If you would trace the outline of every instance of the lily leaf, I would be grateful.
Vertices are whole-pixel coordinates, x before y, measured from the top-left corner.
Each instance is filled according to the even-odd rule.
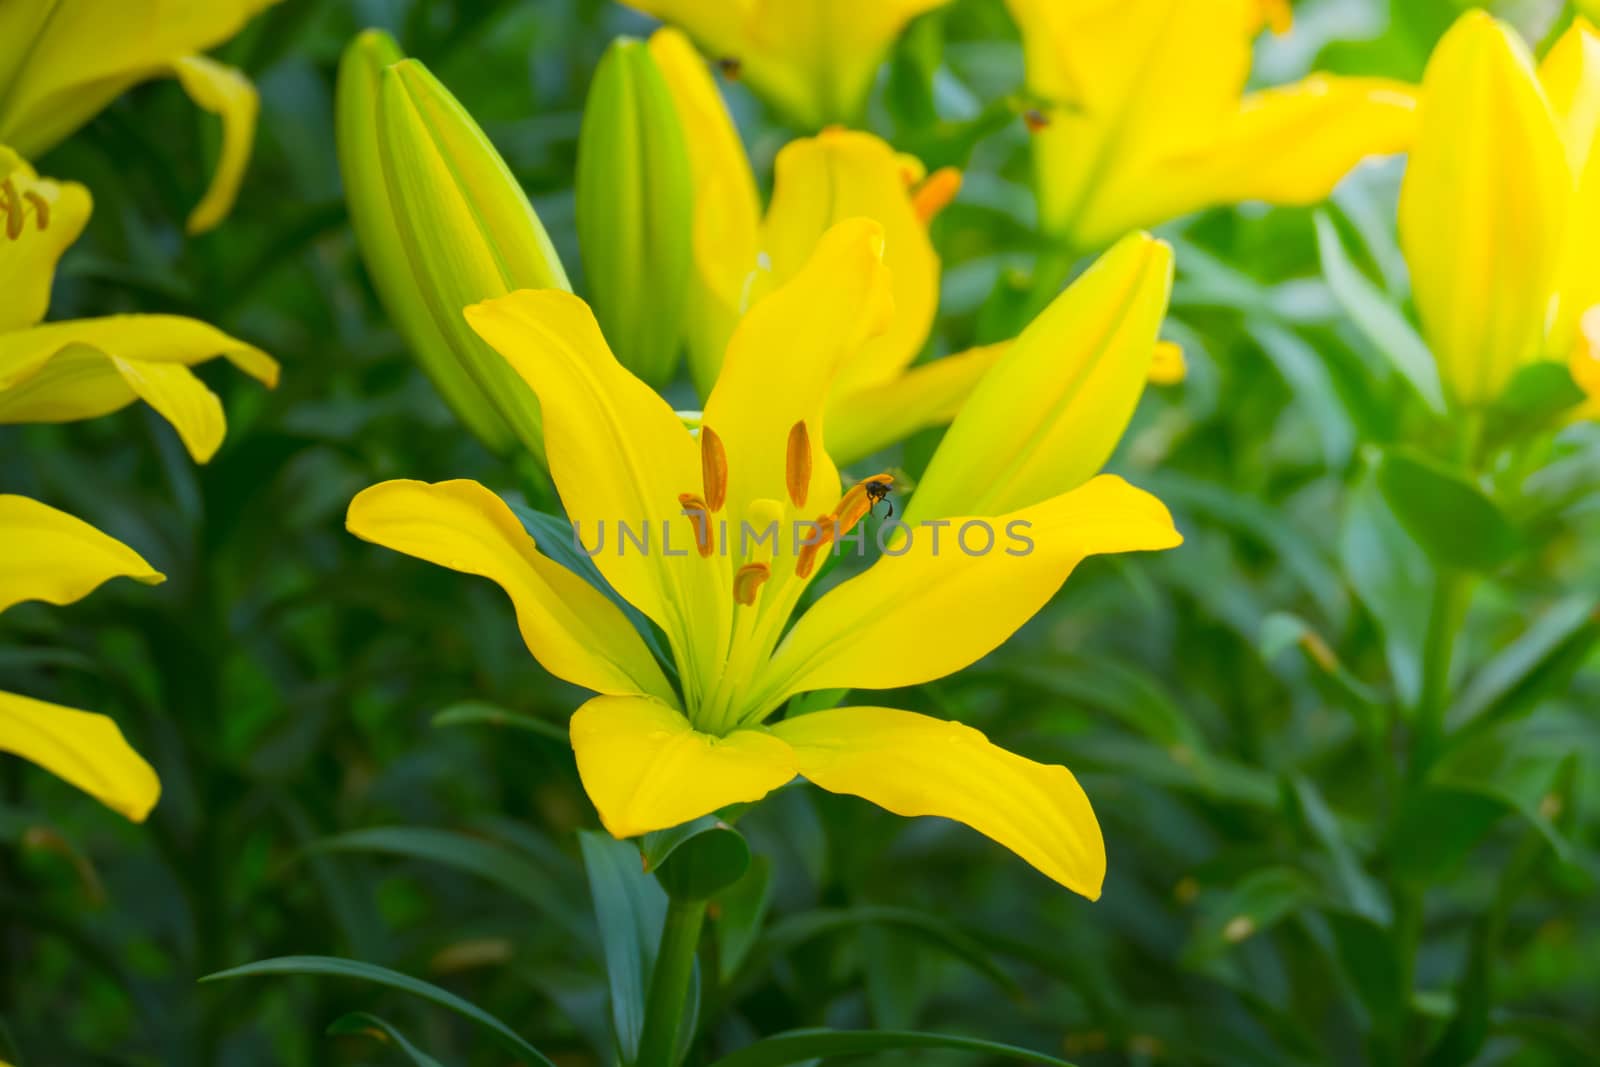
[[[551,1061],[503,1022],[467,1001],[437,986],[389,969],[355,960],[318,956],[289,956],[257,961],[202,977],[201,983],[246,977],[293,975],[314,975],[362,980],[415,995],[454,1012],[486,1029],[509,1051],[535,1065],[556,1067]]]
[[[934,1033],[903,1031],[842,1031],[816,1029],[791,1031],[761,1040],[714,1062],[710,1067],[777,1067],[821,1059],[909,1049],[944,1049],[969,1052],[987,1057],[1064,1067],[1073,1067],[1067,1061],[1028,1049],[987,1041]]]
[[[645,835],[642,842],[644,871],[654,873],[671,898],[683,900],[704,900],[731,886],[741,878],[750,865],[751,853],[745,838],[737,830],[713,816],[706,816],[685,824]]]
[[[1454,471],[1406,450],[1384,453],[1377,470],[1377,483],[1384,497],[1404,527],[1437,564],[1450,568],[1469,571],[1491,571],[1509,559],[1520,548],[1520,536],[1499,508],[1481,489]]]

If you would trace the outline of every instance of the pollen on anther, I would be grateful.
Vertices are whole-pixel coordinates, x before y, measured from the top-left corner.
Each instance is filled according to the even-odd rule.
[[[752,562],[741,566],[735,574],[734,583],[734,593],[737,603],[746,606],[753,605],[761,587],[770,578],[770,566],[763,562]]]
[[[690,519],[694,527],[697,552],[704,558],[709,558],[714,552],[711,525],[711,515],[704,501],[696,495],[686,493],[679,496],[679,501],[684,514]]]
[[[726,450],[720,438],[710,426],[702,425],[700,431],[702,470],[706,504],[711,512],[720,512],[726,503],[728,472]]]
[[[953,200],[961,188],[962,176],[960,170],[954,167],[944,167],[936,171],[917,186],[912,195],[913,206],[919,219],[926,225]]]
[[[786,459],[786,482],[789,496],[795,507],[805,507],[812,474],[812,454],[808,428],[803,420],[795,423],[789,432]]]
[[[796,576],[801,579],[808,579],[814,571],[818,555],[834,540],[837,532],[836,518],[832,515],[821,515],[814,521],[817,528],[815,539],[801,547],[796,564]]]

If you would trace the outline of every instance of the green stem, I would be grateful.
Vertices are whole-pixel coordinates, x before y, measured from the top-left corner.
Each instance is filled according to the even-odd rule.
[[[672,1067],[676,1064],[679,1029],[684,1017],[697,949],[707,905],[705,900],[690,901],[673,899],[669,905],[649,992],[636,1067]]]
[[[1423,655],[1421,691],[1415,715],[1416,743],[1412,753],[1411,774],[1412,781],[1421,781],[1437,756],[1443,741],[1445,716],[1450,700],[1450,676],[1458,636],[1464,622],[1471,597],[1473,581],[1471,575],[1449,570],[1438,576],[1433,597]]]

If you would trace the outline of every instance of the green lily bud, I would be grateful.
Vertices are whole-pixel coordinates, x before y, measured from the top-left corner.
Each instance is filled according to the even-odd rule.
[[[581,128],[576,177],[576,223],[590,301],[605,336],[620,361],[651,385],[662,386],[672,379],[682,347],[682,324],[691,270],[691,230],[693,195],[687,147],[669,88],[644,42],[624,37],[612,43],[598,65],[588,94]]]
[[[549,237],[511,172],[477,124],[455,98],[416,60],[404,59],[393,39],[378,31],[367,31],[354,39],[341,60],[337,92],[337,142],[348,204],[361,252],[385,308],[442,396],[470,431],[495,452],[506,455],[520,443],[543,462],[542,426],[536,396],[511,366],[466,326],[463,307],[522,288],[571,288]]]

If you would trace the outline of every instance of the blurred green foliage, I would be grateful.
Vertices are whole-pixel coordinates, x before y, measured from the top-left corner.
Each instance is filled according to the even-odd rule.
[[[1103,822],[1112,871],[1098,905],[1065,893],[976,834],[802,787],[786,789],[738,822],[754,859],[725,887],[725,857],[681,858],[671,884],[713,893],[695,1054],[706,1060],[782,1030],[811,1026],[972,1034],[1092,1064],[1576,1064],[1597,1055],[1600,839],[1591,804],[1600,754],[1600,425],[1551,425],[1536,380],[1490,422],[1489,440],[1542,430],[1499,458],[1482,487],[1439,468],[1454,432],[1406,378],[1405,274],[1392,227],[1397,167],[1367,166],[1321,210],[1219,210],[1169,228],[1180,270],[1168,335],[1186,346],[1188,382],[1148,395],[1113,465],[1172,505],[1188,543],[1170,555],[1094,561],[1021,635],[970,671],[922,688],[915,701],[1079,774]],[[275,393],[203,367],[228,408],[229,440],[211,465],[195,468],[168,427],[141,407],[85,424],[0,429],[0,488],[46,499],[134,546],[171,578],[157,589],[115,584],[69,610],[8,612],[0,667],[6,686],[114,714],[160,772],[166,793],[147,827],[133,827],[16,760],[0,761],[0,1045],[23,1067],[535,1062],[426,998],[334,976],[195,984],[201,976],[270,956],[337,956],[421,978],[493,1014],[559,1064],[607,1063],[634,1026],[616,986],[648,973],[629,924],[659,929],[667,897],[596,828],[561,729],[578,695],[527,656],[499,591],[358,542],[342,530],[348,499],[384,477],[471,477],[553,509],[526,466],[495,459],[454,423],[381,311],[348,227],[333,146],[333,83],[340,50],[361,27],[386,27],[469,108],[514,169],[583,293],[573,208],[576,140],[592,70],[614,35],[649,23],[602,0],[283,1],[219,52],[262,89],[262,128],[237,210],[211,235],[182,238],[214,130],[166,83],[133,90],[40,163],[41,172],[86,182],[98,202],[87,236],[65,259],[51,317],[143,310],[197,315],[272,352],[285,370]],[[1037,255],[1023,124],[1007,101],[1021,83],[1020,46],[999,2],[960,0],[901,41],[874,97],[871,125],[932,165],[963,165],[965,189],[933,228],[947,270],[935,346],[941,352],[1015,333]],[[1264,41],[1257,77],[1275,82],[1318,67],[1414,77],[1459,6],[1449,0],[1306,0],[1292,37]],[[1430,607],[1476,583],[1451,677],[1428,679]],[[785,135],[737,85],[732,100],[763,180]],[[858,1047],[882,1063],[1002,1062],[984,1048],[884,1052]],[[1507,4],[1535,34],[1549,27],[1554,4]],[[938,435],[925,434],[901,458],[913,476]],[[1436,734],[1415,716],[1438,699]]]

